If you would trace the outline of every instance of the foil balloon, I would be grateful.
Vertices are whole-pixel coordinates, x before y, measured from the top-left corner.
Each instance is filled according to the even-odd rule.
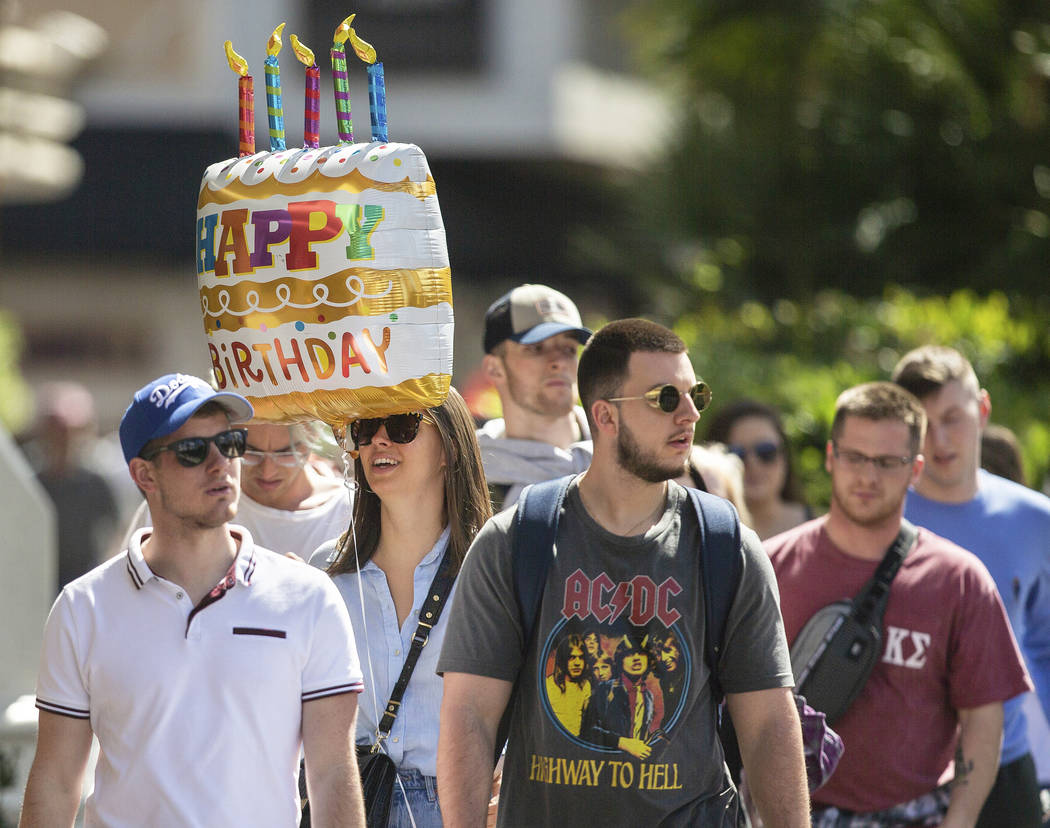
[[[346,110],[339,122],[340,144],[318,148],[316,87],[308,82],[319,73],[312,52],[292,36],[293,51],[309,72],[304,107],[304,148],[254,152],[254,134],[245,134],[247,115],[241,89],[241,156],[210,165],[204,173],[197,206],[196,261],[201,309],[214,378],[218,388],[235,390],[251,400],[258,420],[281,423],[320,419],[338,431],[350,421],[437,406],[447,397],[452,371],[453,316],[450,268],[444,229],[433,178],[422,150],[416,145],[374,140],[370,143],[350,143],[349,96],[335,89],[337,104]],[[275,73],[282,25],[276,28],[268,46],[268,91],[280,89]],[[242,84],[249,81],[247,62],[225,42],[226,58]],[[351,34],[352,15],[337,28],[334,44],[341,51]],[[358,55],[366,46],[354,33],[352,43]],[[271,139],[278,128],[271,117]],[[283,148],[283,110],[280,137]]]
[[[434,181],[422,151],[414,145],[373,143],[262,153],[212,164],[205,173],[199,195],[197,219],[197,266],[201,308],[215,380],[219,388],[235,390],[252,400],[258,420],[277,422],[318,419],[336,427],[361,417],[374,417],[439,405],[444,400],[451,380],[453,324],[450,267]]]

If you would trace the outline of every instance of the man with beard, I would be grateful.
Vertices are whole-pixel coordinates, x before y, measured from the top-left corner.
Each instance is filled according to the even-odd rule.
[[[26,790],[21,826],[73,825],[93,734],[101,749],[84,821],[91,825],[223,825],[290,826],[299,823],[297,772],[302,747],[315,825],[364,825],[364,810],[353,746],[356,694],[362,690],[362,678],[346,605],[329,578],[315,569],[255,545],[248,530],[227,523],[235,516],[247,432],[230,424],[250,419],[253,407],[240,395],[215,391],[200,378],[169,373],[137,391],[118,429],[130,475],[148,502],[154,526],[136,531],[126,551],[65,586],[47,618],[36,702],[40,711],[37,747]]]
[[[840,828],[918,824],[973,827],[997,772],[1003,721],[1003,701],[1029,689],[1029,682],[994,582],[977,557],[925,529],[918,529],[917,540],[892,581],[883,623],[885,648],[859,696],[835,725],[847,748],[832,778],[814,793],[813,826]],[[923,470],[922,443],[926,426],[924,407],[909,393],[893,383],[868,383],[845,391],[838,399],[824,464],[831,475],[832,497],[828,514],[766,541],[780,588],[782,613],[790,641],[815,612],[845,596],[855,596],[872,575],[901,528],[905,494]],[[954,782],[939,787],[940,778],[955,751]]]
[[[987,391],[981,387],[971,364],[960,352],[944,346],[923,346],[904,355],[892,373],[893,380],[921,399],[929,421],[924,447],[926,463],[906,501],[905,517],[950,539],[974,553],[986,565],[995,580],[1035,684],[1043,711],[1050,720],[1050,499],[1040,493],[981,470],[983,434],[993,405]],[[1042,818],[1035,764],[1030,749],[1039,745],[1030,738],[1024,696],[1008,700],[1004,706],[1004,732],[999,771],[977,828],[1039,828]]]
[[[477,434],[495,512],[515,504],[523,486],[586,470],[592,454],[589,429],[583,410],[575,406],[577,394],[576,374],[579,344],[585,344],[592,332],[583,326],[576,306],[563,294],[544,285],[523,284],[492,303],[485,315],[483,370],[500,396],[503,418],[487,421]]]
[[[479,533],[463,565],[439,666],[445,677],[437,773],[445,823],[475,827],[484,824],[498,725],[516,686],[511,708],[499,816],[501,827],[601,822],[605,825],[727,826],[737,811],[736,794],[725,768],[716,728],[716,709],[704,656],[704,601],[699,572],[701,526],[687,490],[672,481],[683,472],[700,412],[710,400],[710,389],[696,377],[681,339],[666,328],[641,319],[612,322],[593,336],[579,358],[580,393],[595,443],[591,467],[569,484],[560,512],[555,548],[531,636],[525,636],[515,594],[513,547],[517,508],[493,517]],[[645,758],[570,736],[546,714],[542,696],[545,644],[571,619],[618,628],[646,628],[652,621],[677,632],[694,671],[675,726],[663,724],[658,744],[648,745]],[[728,617],[717,672],[734,721],[755,799],[767,826],[801,828],[809,823],[800,725],[791,691],[792,679],[772,568],[754,532],[742,527],[739,542],[742,573]],[[631,732],[645,732],[646,707],[644,693],[636,693],[630,708]],[[623,672],[649,672],[650,657],[624,652]]]
[[[547,699],[555,715],[570,734],[576,735],[580,734],[581,718],[591,693],[590,669],[591,661],[586,652],[583,640],[579,635],[571,634],[563,637],[556,650],[553,673],[546,680]]]

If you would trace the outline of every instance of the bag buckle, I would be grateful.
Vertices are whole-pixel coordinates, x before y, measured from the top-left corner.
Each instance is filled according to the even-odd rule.
[[[412,640],[413,644],[418,643],[420,647],[426,646],[429,636],[429,632],[432,627],[432,625],[420,621],[419,625],[413,635]],[[426,630],[421,630],[424,626]]]

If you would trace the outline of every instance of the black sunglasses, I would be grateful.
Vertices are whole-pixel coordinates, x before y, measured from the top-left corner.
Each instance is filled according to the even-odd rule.
[[[639,396],[609,398],[608,401],[613,402],[632,400],[644,400],[652,407],[667,413],[673,413],[678,407],[682,398],[682,394],[675,385],[667,384],[652,389]],[[704,411],[710,403],[712,398],[712,393],[706,382],[700,381],[686,392],[691,399],[698,412]]]
[[[770,441],[763,441],[749,447],[740,445],[728,445],[727,450],[738,457],[745,462],[748,455],[752,454],[761,462],[768,465],[774,462],[780,454],[781,449],[779,445]]]
[[[178,462],[185,467],[195,467],[204,462],[208,456],[210,443],[214,443],[220,454],[229,459],[241,458],[245,454],[247,433],[246,429],[238,428],[221,432],[210,437],[192,437],[181,439],[155,449],[148,454],[139,455],[146,460],[151,460],[161,452],[169,450],[174,453]]]
[[[400,444],[407,444],[412,442],[418,434],[422,421],[433,422],[420,413],[407,413],[388,416],[384,418],[372,418],[356,420],[350,425],[350,434],[355,446],[359,448],[370,444],[381,427],[385,427],[387,435],[392,442]]]

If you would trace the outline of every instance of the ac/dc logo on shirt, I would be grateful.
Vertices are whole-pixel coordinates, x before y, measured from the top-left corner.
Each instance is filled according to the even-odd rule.
[[[540,694],[549,717],[575,744],[599,752],[630,757],[647,762],[653,760],[680,717],[692,674],[692,655],[678,629],[682,614],[673,604],[684,588],[672,577],[658,583],[644,574],[616,583],[604,572],[592,578],[579,569],[565,579],[561,619],[547,636],[541,653]],[[536,772],[546,775],[542,765]]]

